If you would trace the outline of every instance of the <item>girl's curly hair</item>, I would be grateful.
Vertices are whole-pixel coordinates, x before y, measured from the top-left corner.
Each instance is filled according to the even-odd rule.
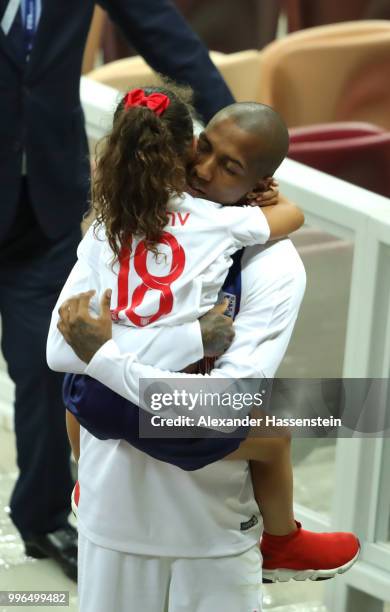
[[[146,248],[157,255],[157,246],[164,228],[168,221],[168,204],[171,197],[183,193],[186,183],[186,167],[193,138],[193,109],[191,104],[192,92],[189,87],[183,87],[170,83],[162,86],[143,87],[145,94],[160,93],[167,95],[171,103],[160,117],[150,109],[140,106],[124,108],[124,97],[115,111],[112,130],[97,146],[96,167],[92,184],[92,205],[96,215],[96,230],[99,225],[104,226],[107,238],[116,260],[119,255],[121,247],[128,244],[132,235],[142,235]]]

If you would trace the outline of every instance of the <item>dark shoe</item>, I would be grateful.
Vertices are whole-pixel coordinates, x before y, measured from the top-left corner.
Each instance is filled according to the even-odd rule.
[[[25,541],[25,549],[26,555],[39,559],[47,558],[51,558],[57,562],[61,567],[66,575],[77,583],[77,532],[71,525],[68,525],[53,532],[34,536]]]

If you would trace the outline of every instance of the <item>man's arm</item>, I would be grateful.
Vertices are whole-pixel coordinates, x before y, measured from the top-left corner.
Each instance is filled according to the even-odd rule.
[[[46,357],[48,365],[53,371],[64,372],[83,373],[86,366],[85,362],[78,358],[70,346],[65,342],[63,337],[57,327],[59,316],[59,308],[67,298],[82,291],[86,288],[94,290],[98,296],[101,290],[98,273],[90,261],[94,256],[98,262],[98,253],[95,249],[98,245],[95,246],[95,240],[93,236],[93,229],[91,226],[77,249],[77,260],[58,298],[52,314],[49,330],[46,349]],[[91,305],[92,310],[98,313],[98,305],[95,299]]]
[[[94,294],[89,305],[93,313],[99,313],[99,305],[98,298],[103,289],[100,284],[99,271],[99,254],[103,244],[102,240],[95,237],[92,225],[81,242],[77,251],[78,259],[67,280],[60,294],[52,314],[47,343],[46,355],[48,365],[52,370],[60,372],[84,373],[86,366],[86,362],[79,358],[66,341],[58,329],[59,309],[70,297],[90,289]],[[149,329],[137,329],[119,325],[112,325],[112,335],[119,350],[128,351],[130,342],[134,348],[138,343],[138,334],[143,333],[143,344],[147,343],[147,335],[151,336],[150,345],[153,340],[154,352],[157,358],[163,360],[169,346],[176,346],[175,358],[172,362],[176,368],[180,369],[191,363],[195,362],[204,356],[204,350],[202,338],[203,333],[206,350],[222,349],[216,345],[219,335],[215,334],[212,328],[216,325],[218,330],[222,328],[222,343],[226,343],[224,349],[231,343],[233,332],[225,326],[220,314],[213,313],[200,324],[196,321],[173,327],[163,327],[159,328],[158,342],[155,335],[155,329],[151,334]],[[223,351],[219,350],[217,355]]]
[[[222,354],[230,345],[234,335],[230,319],[224,316],[222,306],[216,307],[204,315],[200,320],[175,326],[163,326],[156,328],[136,328],[120,325],[112,325],[108,303],[109,331],[108,338],[112,337],[118,350],[129,353],[129,347],[153,347],[149,363],[160,363],[173,369],[181,369],[197,361],[205,356],[214,356]],[[92,291],[92,308],[89,300],[88,306],[96,315],[99,311],[98,297],[101,292],[99,273],[99,252],[104,242],[95,238],[91,226],[78,249],[78,259],[65,284],[58,299],[52,315],[47,344],[47,361],[50,368],[60,372],[84,373],[87,360],[83,354],[80,358],[65,340],[58,328],[60,310],[67,319],[68,313],[66,303],[69,298],[88,289]],[[88,316],[92,324],[97,319],[92,318],[87,310]],[[174,345],[175,351],[170,350]]]
[[[176,346],[176,350],[170,361],[177,369],[182,369],[202,358],[207,351],[221,353],[231,342],[234,332],[225,324],[223,316],[216,313],[207,313],[201,320],[168,327],[155,327],[150,330],[142,328],[134,328],[122,325],[112,325],[108,302],[109,332],[105,338],[114,343],[117,351],[127,354],[132,347],[137,358],[137,348],[146,346],[153,347],[153,354],[157,360],[165,361],[168,347]],[[65,373],[69,372],[79,374],[86,373],[86,359],[83,352],[79,356],[65,340],[59,328],[60,314],[67,320],[67,303],[70,298],[87,287],[93,288],[89,295],[93,295],[94,300],[99,293],[92,275],[87,275],[85,263],[78,261],[74,267],[61,293],[53,312],[48,336],[46,354],[48,364],[51,370]],[[85,339],[84,350],[87,354],[96,350],[102,345],[100,328],[98,339],[91,331],[86,338],[82,335],[81,329],[75,335]],[[97,320],[95,316],[88,313],[88,321],[93,324]],[[100,307],[96,306],[92,310],[97,313]],[[83,331],[87,330],[84,324]]]
[[[121,28],[130,42],[155,71],[168,76],[178,82],[189,84],[193,88],[195,95],[195,107],[206,123],[220,109],[234,102],[234,98],[214,65],[211,61],[207,49],[174,6],[169,0],[99,0],[99,2]]]
[[[234,323],[236,336],[229,350],[223,355],[210,375],[203,377],[203,382],[217,378],[226,378],[232,380],[246,378],[268,378],[273,376],[283,356],[292,332],[305,287],[305,275],[302,263],[291,242],[286,239],[263,248],[259,247],[248,248],[242,260],[242,291],[240,311]],[[139,384],[141,379],[165,379],[195,378],[201,376],[176,373],[139,363],[134,353],[122,354],[112,339],[103,344],[90,360],[85,372],[120,395],[150,411],[149,407],[139,397]],[[75,330],[74,337],[80,340],[86,332]],[[145,353],[142,358],[147,360],[149,356]],[[72,336],[67,338],[72,344]],[[170,357],[170,350],[166,362]]]
[[[223,371],[225,376],[245,378],[273,378],[280,364],[289,343],[305,290],[306,276],[302,261],[290,240],[285,239],[259,247],[249,247],[245,249],[241,260],[242,270],[241,281],[242,289],[240,310],[234,322],[235,337],[229,349],[216,361],[215,368]]]

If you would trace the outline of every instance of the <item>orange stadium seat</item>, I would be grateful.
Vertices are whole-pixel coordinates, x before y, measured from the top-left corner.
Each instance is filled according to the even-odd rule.
[[[261,82],[257,99],[272,106],[282,114],[289,126],[300,126],[334,121],[343,109],[342,100],[346,95],[346,89],[352,81],[356,84],[356,75],[363,73],[368,74],[377,66],[387,61],[390,53],[390,21],[380,20],[343,23],[312,28],[291,34],[270,44],[260,53],[261,63]],[[353,119],[372,122],[387,127],[390,123],[390,105],[386,94],[386,103],[378,104],[378,98],[374,96],[375,104],[361,105],[361,113],[357,112],[355,104]],[[343,120],[349,120],[344,109]]]
[[[252,49],[231,54],[224,54],[219,52],[211,51],[211,57],[221,72],[237,100],[256,100],[259,88],[260,76],[260,53]],[[135,56],[108,63],[93,70],[85,75],[92,79],[115,88],[121,91],[133,86],[147,84],[155,84],[159,78],[140,56]]]

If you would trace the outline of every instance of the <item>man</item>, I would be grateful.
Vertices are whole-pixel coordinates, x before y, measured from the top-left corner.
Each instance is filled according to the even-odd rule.
[[[166,598],[168,612],[177,612],[187,604],[189,610],[210,612],[219,609],[235,612],[250,601],[253,610],[261,610],[259,600],[248,599],[259,593],[261,580],[260,559],[255,550],[260,534],[260,519],[254,499],[247,463],[220,461],[194,472],[185,472],[167,464],[155,460],[119,440],[98,440],[82,429],[79,475],[81,494],[78,516],[80,551],[79,568],[80,610],[100,612],[111,607],[118,611],[146,609],[158,612],[156,590],[160,589]],[[235,321],[236,338],[217,365],[232,377],[244,375],[273,376],[287,345],[303,292],[304,274],[301,263],[289,240],[285,240],[264,248],[246,248],[241,263],[241,307]],[[103,369],[117,359],[112,342],[105,343],[90,362],[86,372],[103,380]],[[118,571],[124,571],[126,588],[118,592],[114,587]],[[139,376],[159,376],[149,368],[143,374],[141,365],[137,363]],[[124,607],[119,603],[131,595],[134,608]],[[146,559],[152,573],[145,573],[141,560]],[[164,369],[168,356],[161,353],[159,363]],[[174,344],[180,351],[180,334]],[[112,562],[112,573],[105,573]],[[168,558],[175,558],[175,563],[171,566]],[[82,344],[83,331],[77,343]]]
[[[187,473],[155,460],[118,440],[98,440],[82,429],[82,450],[79,468],[81,495],[79,508],[80,556],[80,605],[82,612],[116,609],[120,612],[130,600],[134,609],[179,611],[186,608],[194,611],[260,609],[259,583],[261,579],[260,562],[257,546],[259,535],[259,515],[254,500],[247,464],[242,462],[217,462],[195,472]],[[242,289],[240,310],[235,321],[236,336],[230,348],[216,364],[222,376],[243,377],[272,377],[285,351],[303,294],[305,280],[303,267],[291,243],[284,240],[272,245],[245,249],[241,262]],[[88,313],[79,312],[81,327],[74,334],[64,322],[67,339],[82,360],[89,362],[86,373],[111,387],[122,379],[121,372],[126,372],[127,379],[160,375],[156,369],[135,362],[133,354],[121,355],[99,319],[91,326]],[[246,179],[239,173],[228,178],[224,169],[229,158],[245,160],[249,152],[244,144],[233,152],[229,135],[207,131],[207,138],[201,137],[198,160],[190,180],[192,187],[205,197],[228,203],[227,182],[234,202],[247,194]],[[171,338],[154,358],[162,369],[172,368],[173,359],[179,360],[178,354],[192,350],[193,362],[202,350],[194,334],[191,345],[188,335],[183,348],[179,331],[170,329]],[[117,579],[120,571],[125,578],[118,589]],[[143,354],[144,363],[151,363],[151,356]],[[91,351],[91,335],[96,342]],[[171,353],[165,347],[175,347]]]
[[[3,152],[0,167],[2,190],[2,220],[0,230],[0,312],[2,319],[2,349],[16,387],[15,406],[15,428],[18,458],[19,476],[11,498],[11,517],[25,542],[27,554],[36,557],[50,556],[56,559],[71,578],[76,576],[76,531],[68,525],[69,497],[73,485],[69,465],[69,447],[65,430],[61,397],[62,376],[48,370],[45,358],[45,346],[51,313],[58,294],[72,266],[80,236],[80,221],[88,203],[89,181],[88,149],[79,94],[79,79],[83,51],[95,4],[93,0],[58,2],[46,0],[2,0],[0,4],[0,72],[3,88],[0,100],[1,144]],[[106,0],[102,5],[121,26],[132,43],[153,68],[179,81],[189,82],[198,94],[195,100],[198,112],[206,119],[232,100],[232,96],[208,57],[206,49],[167,0]]]

